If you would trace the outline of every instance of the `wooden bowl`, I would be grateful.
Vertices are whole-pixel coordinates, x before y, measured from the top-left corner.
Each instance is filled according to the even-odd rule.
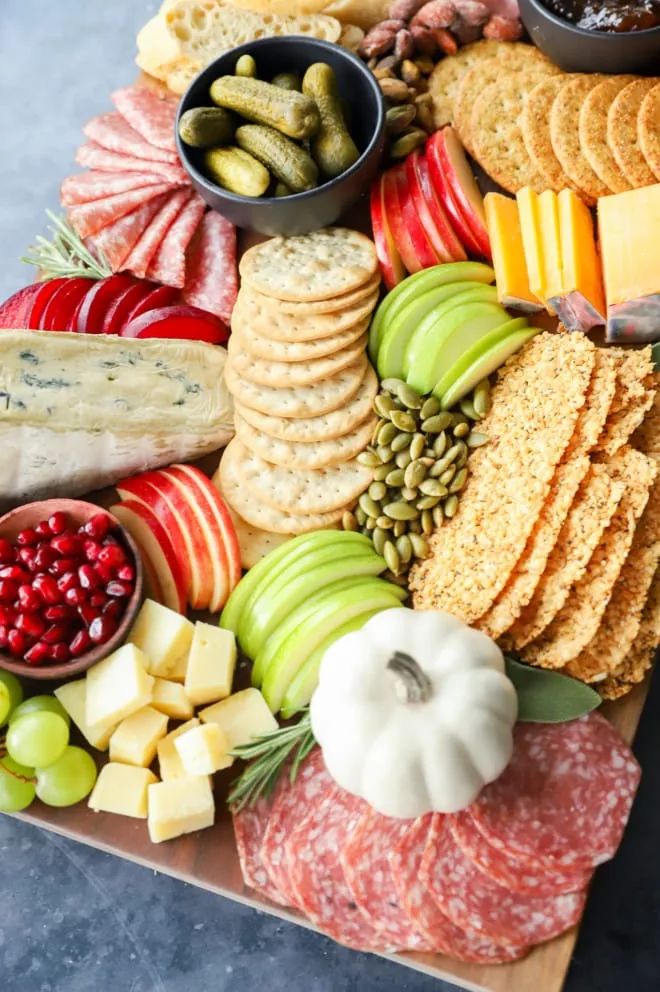
[[[13,541],[21,530],[32,527],[57,511],[64,512],[77,527],[88,522],[95,515],[104,514],[111,520],[114,530],[120,533],[122,543],[131,553],[135,570],[135,588],[116,632],[107,642],[94,647],[84,654],[60,664],[31,665],[0,650],[0,667],[18,676],[36,680],[61,680],[80,674],[113,652],[124,642],[137,614],[143,596],[143,569],[138,549],[132,538],[112,514],[97,505],[75,499],[51,499],[26,504],[10,511],[0,518],[0,537]]]

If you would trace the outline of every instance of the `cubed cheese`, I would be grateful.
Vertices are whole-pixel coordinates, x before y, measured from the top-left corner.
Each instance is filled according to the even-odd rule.
[[[214,723],[221,727],[228,741],[228,750],[232,750],[237,746],[248,743],[255,737],[261,736],[277,729],[278,724],[259,690],[255,688],[249,688],[236,693],[225,699],[200,711],[199,716],[204,723]]]
[[[126,644],[87,671],[87,681],[86,702],[86,719],[89,724],[97,724],[103,722],[112,722],[117,723],[149,703],[152,695],[154,680],[146,671],[147,660],[142,652],[134,644]]]
[[[175,837],[211,826],[214,822],[215,806],[212,792],[207,776],[185,776],[179,778],[150,785],[148,789],[148,827],[150,837],[153,843],[158,843]]]
[[[152,705],[155,709],[174,719],[187,720],[193,716],[194,709],[183,685],[156,677],[153,690]]]
[[[185,617],[152,600],[147,599],[144,603],[129,636],[129,641],[138,647],[148,658],[148,671],[152,676],[167,677],[171,669],[181,656],[189,650],[193,637],[194,625]]]
[[[150,769],[110,762],[101,769],[97,781],[88,801],[89,807],[95,811],[102,811],[127,816],[145,819],[148,811],[147,788],[159,781]]]
[[[233,632],[198,621],[195,628],[184,685],[188,696],[195,707],[227,697],[231,692],[237,653],[235,636]]]
[[[76,726],[90,745],[101,751],[108,749],[110,739],[116,727],[116,721],[112,720],[93,724],[87,723],[86,708],[87,683],[85,678],[72,682],[66,683],[55,690],[54,694],[60,702]]]
[[[178,658],[174,663],[172,667],[167,674],[167,679],[171,681],[183,684],[185,682],[185,678],[188,665],[189,652],[188,650]]]
[[[499,301],[503,306],[516,308],[525,312],[533,312],[542,309],[541,304],[530,289],[527,272],[518,207],[515,199],[496,193],[488,193],[484,200],[487,223],[492,252]]]
[[[109,753],[110,761],[145,767],[150,766],[156,756],[157,743],[167,733],[168,716],[158,711],[151,706],[147,706],[132,714],[120,723],[111,737]]]
[[[189,730],[175,739],[174,744],[179,755],[185,773],[189,775],[208,775],[232,765],[232,758],[228,756],[229,747],[227,737],[218,724],[213,723],[197,727]]]
[[[200,721],[195,717],[172,731],[157,743],[157,753],[159,764],[160,776],[162,780],[182,777],[185,773],[177,750],[174,743],[175,739],[189,730],[200,725]]]

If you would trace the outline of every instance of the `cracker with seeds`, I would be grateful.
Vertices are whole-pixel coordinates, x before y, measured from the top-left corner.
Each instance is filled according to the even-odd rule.
[[[319,358],[325,357],[350,346],[366,332],[369,321],[365,320],[355,326],[325,338],[319,338],[309,341],[278,341],[257,333],[252,326],[242,325],[240,330],[234,327],[232,334],[238,340],[243,351],[260,359],[279,362],[313,361]]]
[[[581,196],[591,207],[599,197],[608,195],[611,191],[599,178],[583,154],[580,143],[579,130],[580,111],[587,96],[604,77],[597,75],[587,75],[567,79],[556,95],[550,114],[550,133],[552,146],[564,172],[579,191]]]
[[[274,438],[253,427],[242,418],[239,413],[235,413],[235,428],[237,436],[249,450],[276,465],[304,470],[324,468],[343,463],[356,457],[369,443],[377,420],[376,416],[370,416],[350,432],[333,439],[328,438],[312,443],[289,441]]]
[[[642,151],[639,140],[638,118],[644,98],[657,85],[657,80],[648,78],[639,78],[630,83],[620,91],[613,101],[608,114],[607,129],[607,142],[617,164],[632,187],[653,185],[657,180]]]
[[[242,350],[241,341],[232,335],[228,343],[228,353],[231,357],[232,366],[237,374],[252,383],[274,387],[284,387],[307,386],[331,377],[354,363],[364,354],[367,342],[366,333],[350,346],[331,355],[308,361],[288,362],[278,362],[257,358]]]
[[[554,472],[568,446],[585,399],[595,362],[595,347],[582,335],[561,335],[542,333],[531,341],[501,369],[492,396],[492,408],[480,428],[490,439],[490,443],[474,452],[470,461],[470,476],[462,496],[459,512],[432,537],[430,557],[414,566],[409,576],[416,609],[446,609],[469,623],[484,615],[501,592],[520,558],[549,493]]]
[[[642,102],[638,117],[638,140],[643,155],[656,180],[660,181],[660,83],[656,84],[645,96]]]
[[[521,128],[526,149],[536,169],[544,179],[546,187],[558,192],[567,186],[575,190],[574,185],[566,175],[553,149],[550,134],[550,112],[556,96],[566,81],[574,77],[562,75],[552,75],[541,79],[528,94],[521,113]]]
[[[369,320],[378,300],[378,294],[374,292],[356,305],[335,313],[319,314],[297,318],[278,309],[264,307],[258,298],[243,289],[239,293],[237,303],[232,316],[232,329],[244,334],[248,330],[253,330],[257,335],[277,341],[292,343],[301,343],[332,338],[341,333],[362,325]]]
[[[505,43],[492,40],[480,40],[462,47],[455,55],[446,57],[437,63],[429,79],[429,91],[433,98],[433,108],[435,127],[438,129],[455,121],[455,102],[460,84],[465,75],[476,65],[483,61],[496,57],[501,57],[503,50],[509,46]]]
[[[614,193],[629,191],[632,187],[617,163],[607,143],[607,122],[609,110],[613,101],[621,90],[636,78],[630,75],[619,75],[606,78],[593,87],[584,100],[579,117],[579,137],[582,153],[600,180]]]

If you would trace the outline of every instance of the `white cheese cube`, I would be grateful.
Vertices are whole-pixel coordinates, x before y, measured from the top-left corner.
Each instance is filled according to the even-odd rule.
[[[200,711],[199,718],[206,724],[215,723],[222,729],[228,741],[230,751],[240,745],[250,743],[252,738],[262,736],[277,729],[278,724],[259,690],[255,688],[249,688],[238,692],[219,702]]]
[[[108,812],[131,817],[146,819],[148,810],[147,787],[159,781],[150,769],[110,762],[101,769],[97,781],[88,801],[88,805],[92,810]]]
[[[179,736],[175,739],[174,744],[179,755],[185,773],[189,775],[210,775],[221,769],[230,767],[233,759],[227,753],[229,749],[227,738],[220,727],[216,724],[209,724],[194,728]]]
[[[111,762],[118,762],[148,768],[155,758],[158,741],[167,733],[168,716],[147,705],[121,722],[114,732],[110,740],[109,758]]]
[[[192,717],[194,713],[194,708],[185,690],[184,686],[178,683],[160,678],[156,678],[153,690],[151,706],[157,710],[174,719],[186,720]]]
[[[216,701],[230,695],[237,655],[235,635],[230,631],[198,621],[195,628],[184,685],[188,696],[195,706]]]
[[[172,731],[157,743],[157,753],[159,764],[160,776],[162,780],[184,777],[185,772],[174,742],[176,738],[194,727],[199,726],[199,719],[193,718]]]
[[[69,682],[54,690],[54,694],[68,714],[73,722],[91,746],[101,751],[107,751],[110,739],[116,727],[116,721],[112,720],[89,725],[86,716],[86,703],[87,687],[86,678],[73,682]]]
[[[170,670],[181,655],[188,652],[193,637],[194,625],[185,617],[152,600],[147,599],[143,604],[128,639],[148,657],[147,671],[152,675],[161,677],[168,676]]]
[[[87,671],[87,681],[86,696],[86,719],[89,724],[97,724],[101,722],[112,722],[117,723],[149,703],[152,695],[154,680],[146,671],[146,658],[138,648],[131,644],[126,644]]]
[[[150,785],[148,789],[148,827],[150,837],[153,843],[158,843],[175,837],[211,826],[214,822],[215,806],[212,792],[207,776],[185,776],[179,778]]]
[[[176,660],[171,668],[167,673],[167,679],[171,681],[183,684],[184,683],[188,665],[189,652],[188,650]]]

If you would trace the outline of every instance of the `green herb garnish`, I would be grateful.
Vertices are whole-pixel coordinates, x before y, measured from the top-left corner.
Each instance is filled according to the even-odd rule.
[[[101,252],[98,257],[91,253],[77,234],[64,218],[57,216],[47,209],[47,215],[52,224],[48,229],[52,235],[52,241],[42,236],[37,236],[35,245],[30,247],[30,253],[19,260],[39,268],[44,280],[60,277],[85,277],[93,279],[101,279],[112,275],[111,267]]]

